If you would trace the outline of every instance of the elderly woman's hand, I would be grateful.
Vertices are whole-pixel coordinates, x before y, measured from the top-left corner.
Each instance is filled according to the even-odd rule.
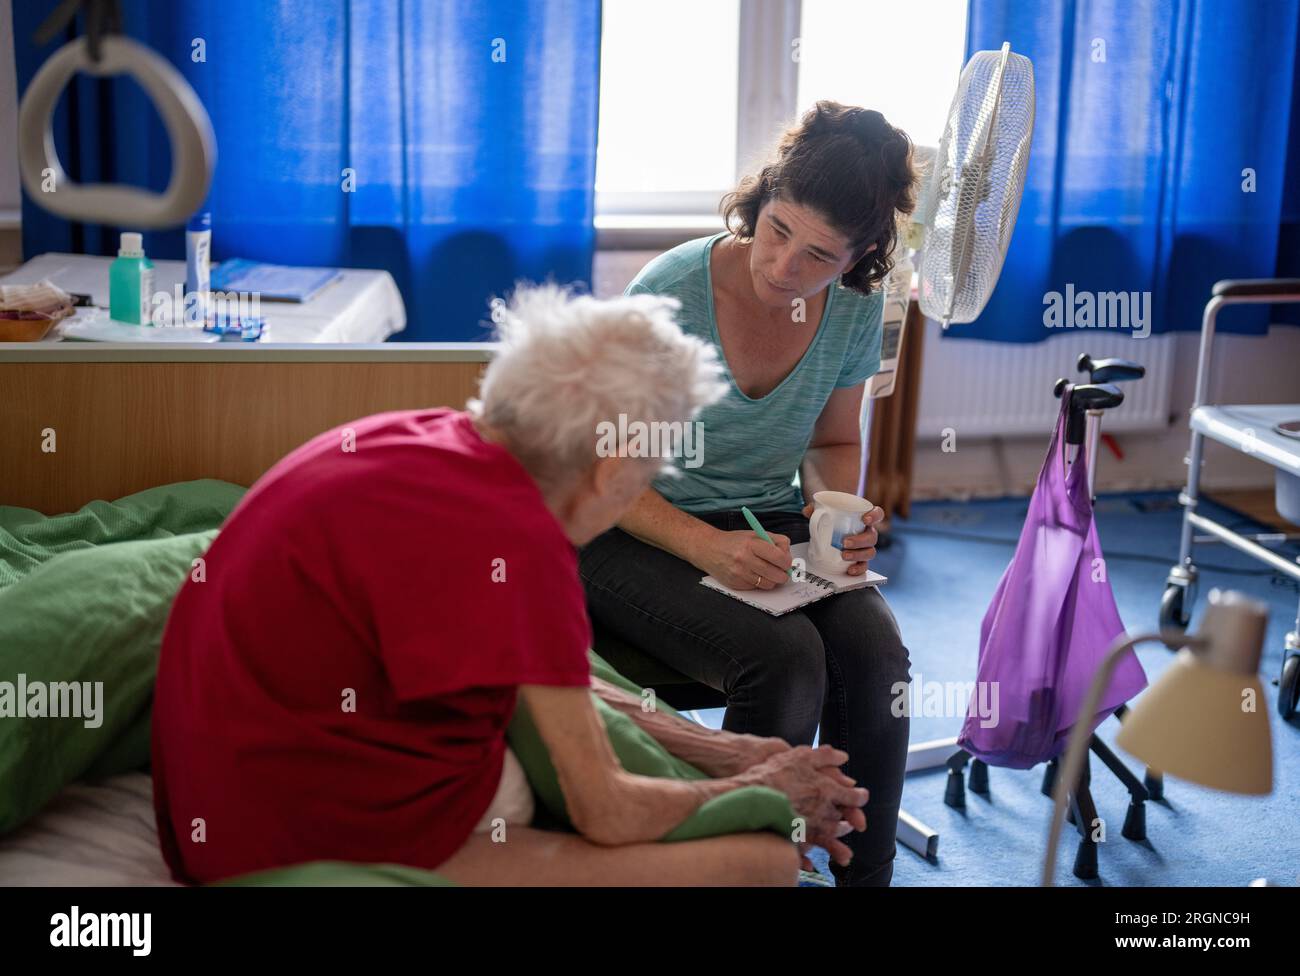
[[[773,756],[792,749],[789,743],[780,738],[734,733],[723,730],[710,730],[710,745],[718,748],[707,755],[693,755],[687,760],[713,778],[723,778],[738,775],[761,764]]]
[[[869,797],[868,790],[855,786],[853,781],[838,768],[849,759],[847,753],[826,745],[817,747],[800,746],[776,754],[741,777],[778,790],[788,797],[796,814],[804,820],[806,832],[802,840],[825,849],[838,864],[847,865],[852,857],[851,851],[839,838],[854,830],[866,830],[866,819],[862,809]]]
[[[713,530],[690,559],[694,565],[726,586],[736,590],[757,589],[769,590],[786,583],[792,562],[789,537],[776,533],[771,534],[772,543],[765,542],[750,530],[727,531]]]
[[[876,546],[878,539],[878,531],[875,526],[885,519],[885,512],[881,507],[877,506],[862,515],[862,519],[865,529],[862,533],[843,537],[842,557],[851,563],[846,570],[848,575],[863,575],[867,570],[869,561],[877,555]],[[811,502],[803,508],[804,517],[811,518],[815,506]]]

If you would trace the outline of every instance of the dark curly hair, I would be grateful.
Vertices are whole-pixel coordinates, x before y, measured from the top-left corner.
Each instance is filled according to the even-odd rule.
[[[773,197],[810,208],[824,217],[837,231],[849,239],[856,261],[842,276],[842,285],[865,294],[873,291],[889,274],[899,229],[899,215],[914,212],[917,175],[913,165],[912,144],[905,132],[890,125],[880,112],[822,100],[803,115],[798,124],[786,131],[777,144],[775,155],[757,174],[744,177],[735,190],[723,197],[720,208],[728,229],[741,241],[752,241],[760,210]],[[873,243],[876,250],[865,253]]]

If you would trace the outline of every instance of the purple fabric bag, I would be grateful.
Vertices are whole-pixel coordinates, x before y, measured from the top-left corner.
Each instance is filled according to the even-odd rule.
[[[1082,451],[1065,475],[1065,433],[1069,396],[1067,392],[1013,558],[1003,574],[982,623],[977,683],[957,744],[972,755],[992,765],[1026,769],[1063,752],[1088,689],[1111,644],[1124,630],[1103,563],[1087,485],[1086,459]],[[1112,711],[1146,686],[1146,675],[1131,649],[1118,664],[1097,714],[1089,718],[1094,730]]]

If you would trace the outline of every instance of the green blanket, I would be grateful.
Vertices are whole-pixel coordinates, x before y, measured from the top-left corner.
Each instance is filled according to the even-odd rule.
[[[245,488],[216,480],[200,480],[146,490],[113,502],[93,501],[74,513],[51,516],[18,507],[0,506],[0,589],[14,583],[57,555],[112,543],[163,539],[217,529],[244,494]]]
[[[198,481],[145,491],[114,502],[95,502],[74,513],[49,517],[24,509],[0,506],[0,835],[11,830],[39,810],[65,785],[83,777],[95,778],[140,768],[148,763],[150,708],[159,644],[172,600],[196,558],[206,550],[222,521],[244,493],[240,487],[217,481]]]
[[[82,778],[97,778],[148,766],[152,691],[162,633],[175,594],[245,490],[219,481],[195,481],[148,490],[113,502],[95,502],[74,513],[50,517],[29,510],[0,506],[0,836],[35,814],[65,785]],[[673,841],[765,828],[788,837],[793,813],[785,796],[759,786],[716,797],[663,839]],[[352,865],[324,862],[263,872],[227,883],[266,884],[438,884],[443,880],[430,873],[391,865]],[[704,774],[669,753],[625,716],[596,701],[616,753],[627,770],[652,777],[701,778]],[[561,828],[568,826],[563,799],[550,758],[525,710],[520,709],[508,735],[543,808]],[[593,672],[639,696],[641,691],[592,654]],[[47,690],[39,706],[29,690],[39,686]]]

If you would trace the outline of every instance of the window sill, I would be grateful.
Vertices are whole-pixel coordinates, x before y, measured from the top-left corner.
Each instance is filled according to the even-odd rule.
[[[724,229],[722,218],[715,214],[621,214],[617,215],[598,215],[595,220],[597,250],[618,250],[631,251],[666,250],[692,239],[717,233]]]

